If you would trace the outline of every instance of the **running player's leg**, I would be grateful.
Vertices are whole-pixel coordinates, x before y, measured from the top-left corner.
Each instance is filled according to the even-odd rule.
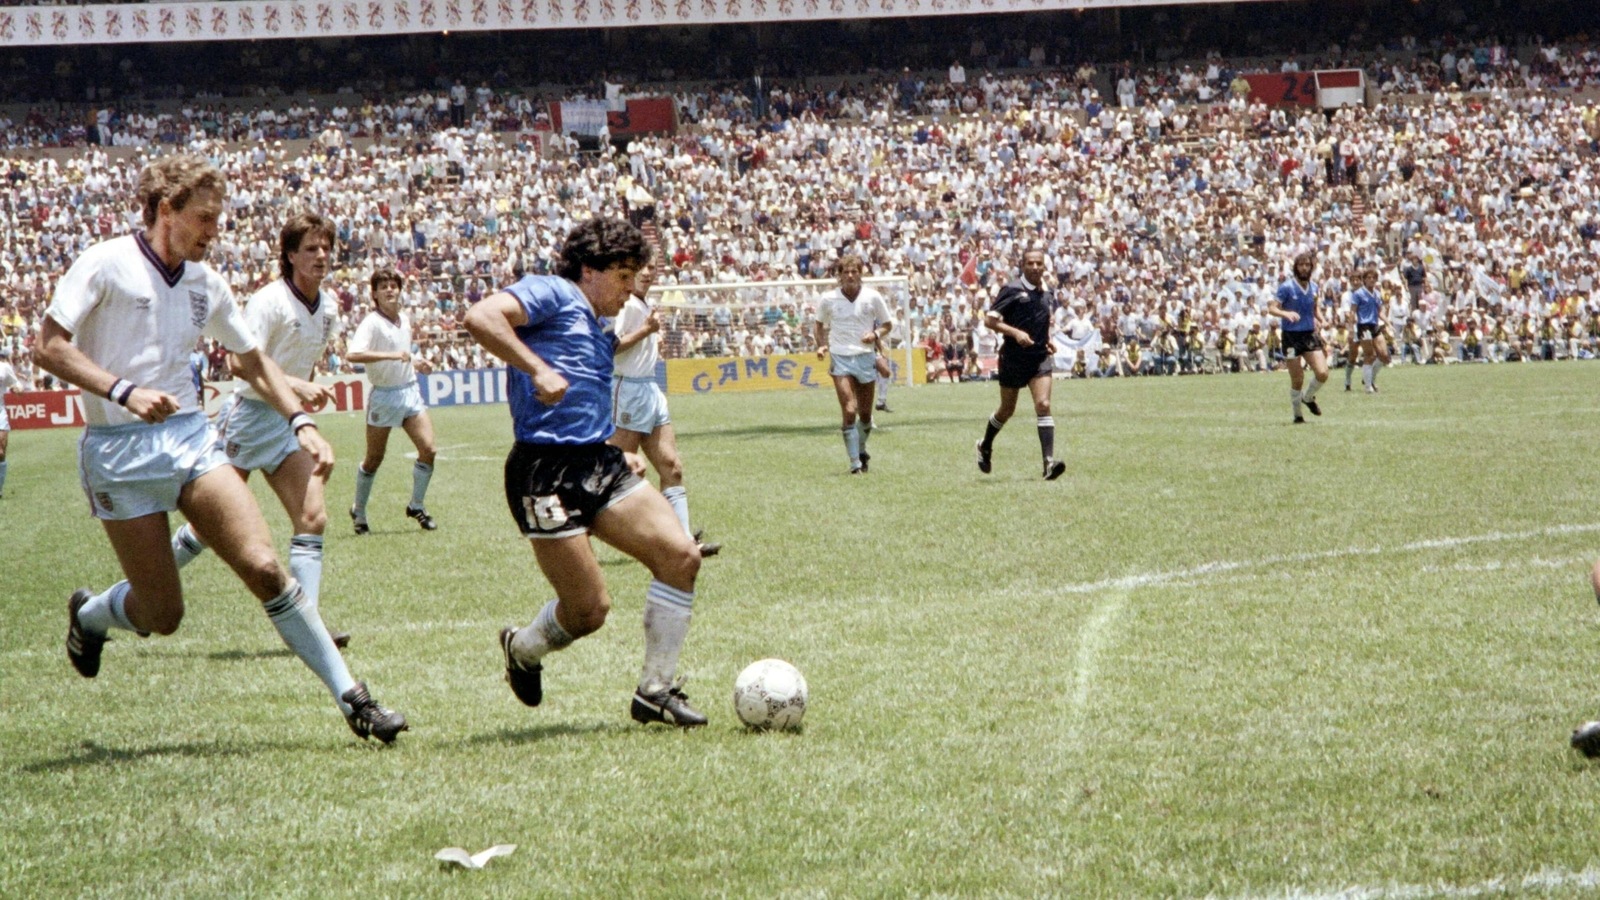
[[[701,556],[693,540],[684,535],[670,506],[660,494],[646,486],[601,511],[595,518],[594,535],[643,563],[654,576],[646,592],[644,623],[646,649],[639,684],[632,706],[632,716],[640,722],[662,721],[681,726],[703,725],[707,719],[688,704],[677,675],[678,662],[690,623]]]
[[[407,508],[407,515],[416,520],[427,530],[432,530],[432,518],[426,513],[425,498],[434,471],[436,455],[433,427],[428,412],[424,410],[403,420],[402,427],[418,452],[418,458],[413,467],[412,493]]]
[[[369,533],[367,519],[367,506],[376,475],[385,457],[387,444],[392,428],[368,424],[366,428],[366,449],[364,457],[355,474],[355,491],[354,502],[350,509],[350,514],[357,535]]]
[[[1054,455],[1055,426],[1052,411],[1053,376],[1048,374],[1040,374],[1031,379],[1028,384],[1036,417],[1037,428],[1043,462],[1043,474],[1048,481],[1057,478],[1065,471],[1065,464],[1057,460]]]
[[[846,451],[852,475],[861,470],[860,458],[859,435],[856,425],[858,416],[854,378],[847,374],[831,375],[841,412],[841,435]]]
[[[877,385],[875,380],[861,381],[851,378],[856,408],[858,412],[856,427],[859,453],[862,471],[866,472],[869,468],[870,456],[867,450],[868,439],[873,429],[873,418]]]
[[[230,566],[259,601],[287,646],[323,681],[346,715],[352,711],[343,699],[356,685],[313,603],[309,601],[302,585],[285,571],[272,548],[270,531],[252,493],[229,467],[212,470],[184,486],[178,505],[201,538]]]

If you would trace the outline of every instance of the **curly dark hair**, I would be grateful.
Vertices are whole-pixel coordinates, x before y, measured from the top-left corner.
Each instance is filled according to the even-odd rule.
[[[650,259],[652,252],[639,230],[624,220],[597,217],[579,224],[567,236],[559,254],[559,261],[555,269],[557,275],[578,283],[585,267],[601,271],[607,270],[618,264],[629,264],[640,268]]]

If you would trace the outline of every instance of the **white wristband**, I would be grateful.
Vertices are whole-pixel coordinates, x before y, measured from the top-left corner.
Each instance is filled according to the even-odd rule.
[[[291,431],[296,434],[304,427],[316,427],[315,420],[308,414],[304,412],[298,412],[290,418],[289,423],[291,427]]]

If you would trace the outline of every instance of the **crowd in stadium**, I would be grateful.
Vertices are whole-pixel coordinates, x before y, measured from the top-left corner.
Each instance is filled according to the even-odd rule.
[[[1216,56],[1197,64],[1052,68],[1037,59],[998,75],[961,68],[892,74],[830,90],[735,85],[676,94],[686,127],[678,134],[585,152],[556,135],[546,156],[533,150],[545,109],[521,93],[454,84],[437,92],[335,106],[197,101],[164,116],[101,105],[97,119],[32,111],[25,123],[0,122],[11,148],[3,159],[0,331],[25,384],[38,384],[25,356],[56,280],[83,247],[136,226],[127,198],[145,154],[182,146],[208,154],[231,179],[227,230],[208,258],[242,297],[277,276],[276,234],[288,208],[309,207],[339,222],[339,266],[329,281],[351,326],[363,312],[367,274],[390,263],[408,277],[403,300],[421,335],[420,356],[438,369],[486,363],[459,327],[464,308],[526,271],[546,271],[559,236],[590,214],[629,215],[659,242],[668,305],[708,297],[692,285],[827,277],[840,254],[862,254],[871,273],[904,277],[898,340],[926,344],[932,375],[973,377],[996,343],[981,321],[988,300],[1031,242],[1047,247],[1061,333],[1075,343],[1094,333],[1108,352],[1084,354],[1075,375],[1148,374],[1268,368],[1275,364],[1277,320],[1262,311],[1296,251],[1319,252],[1318,282],[1335,308],[1358,270],[1376,266],[1387,288],[1395,360],[1426,362],[1591,358],[1600,347],[1600,298],[1592,243],[1600,237],[1599,118],[1588,88],[1600,80],[1600,48],[1589,42],[1524,45],[1520,56],[1488,40],[1422,52],[1371,53],[1357,60],[1384,90],[1377,105],[1332,113],[1267,106]],[[668,356],[741,355],[811,350],[810,294],[748,288],[669,312],[663,350]],[[14,144],[75,145],[68,154],[33,153]],[[1347,344],[1338,315],[1325,322],[1331,346]],[[325,363],[329,374],[350,370],[337,349]],[[213,352],[210,377],[224,377],[225,359]],[[1336,52],[1318,66],[1352,61]]]

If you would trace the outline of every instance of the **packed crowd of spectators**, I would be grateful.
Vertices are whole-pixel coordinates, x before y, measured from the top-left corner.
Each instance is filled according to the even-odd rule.
[[[1334,113],[1266,106],[1222,59],[1198,67],[1026,69],[972,78],[957,66],[931,77],[909,72],[830,90],[719,88],[678,95],[688,126],[678,134],[580,153],[565,139],[537,153],[539,109],[486,86],[317,111],[311,104],[231,109],[200,103],[164,118],[108,120],[72,154],[11,151],[3,158],[0,340],[29,379],[25,355],[56,279],[86,245],[137,227],[131,185],[148,154],[180,147],[209,155],[230,178],[226,230],[208,258],[243,296],[277,276],[276,231],[290,209],[307,206],[338,221],[340,258],[329,283],[351,325],[363,312],[366,275],[379,264],[399,267],[424,358],[437,368],[475,367],[485,361],[458,326],[465,307],[524,272],[546,271],[561,234],[591,214],[625,215],[646,226],[667,261],[661,289],[670,310],[665,346],[672,357],[810,350],[813,289],[744,287],[706,294],[693,286],[827,277],[840,254],[860,253],[873,273],[900,275],[901,342],[925,342],[946,373],[975,374],[995,343],[980,314],[1028,244],[1046,247],[1064,342],[1099,341],[1083,353],[1082,373],[1184,372],[1272,366],[1275,322],[1262,311],[1294,252],[1319,252],[1318,279],[1334,307],[1358,270],[1377,266],[1386,283],[1397,360],[1549,358],[1592,356],[1600,317],[1593,248],[1600,221],[1596,104],[1585,95],[1600,56],[1590,44],[1541,45],[1520,63],[1489,42],[1440,55],[1374,59],[1396,85],[1433,90]],[[0,134],[35,140],[55,126],[43,120]],[[349,370],[337,346],[324,365],[330,374]]]

